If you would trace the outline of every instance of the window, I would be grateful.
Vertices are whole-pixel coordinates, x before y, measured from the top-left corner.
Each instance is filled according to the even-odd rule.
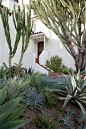
[[[16,0],[12,0],[18,3],[20,1]]]

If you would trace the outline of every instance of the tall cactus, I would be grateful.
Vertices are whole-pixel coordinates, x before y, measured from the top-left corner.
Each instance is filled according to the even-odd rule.
[[[9,9],[4,7],[2,8],[1,9],[1,4],[2,0],[0,0],[0,12],[1,16],[4,29],[5,34],[9,49],[9,69],[11,66],[11,60],[14,56],[16,53],[17,47],[18,49],[18,44],[20,40],[21,35],[22,37],[22,46],[21,55],[20,59],[19,64],[21,64],[23,56],[23,55],[25,52],[28,46],[29,42],[32,29],[31,24],[31,18],[30,20],[31,12],[30,7],[28,8],[29,12],[29,15],[27,12],[27,17],[26,15],[27,21],[27,25],[25,25],[25,5],[23,4],[23,0],[22,1],[23,7],[22,11],[21,9],[19,5],[18,4],[18,8],[16,11],[15,6],[14,4],[14,10],[12,11],[12,15],[13,21],[16,31],[16,37],[14,45],[14,48],[12,48],[11,37],[9,23],[9,14],[10,10]],[[26,37],[26,42],[25,40]]]
[[[23,0],[22,1],[22,8],[23,6],[22,15],[21,22],[22,30],[21,32],[22,36],[22,46],[21,55],[20,59],[19,64],[21,64],[23,57],[24,54],[28,46],[29,42],[32,29],[31,24],[31,4],[30,6],[31,0],[29,2],[29,6],[26,6],[28,10],[27,14],[26,15],[27,22],[25,25],[25,5],[23,4]],[[32,21],[32,25],[33,27],[33,23]]]

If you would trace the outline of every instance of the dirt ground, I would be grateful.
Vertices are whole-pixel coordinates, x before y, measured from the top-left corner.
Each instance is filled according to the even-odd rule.
[[[76,111],[76,112],[72,118],[73,124],[71,127],[74,129],[77,129],[79,125],[78,126],[77,119],[78,119],[81,112],[80,108],[76,105],[72,104],[69,102],[68,103],[63,112],[62,111],[58,111],[57,108],[53,107],[47,107],[44,105],[42,106],[42,110],[44,113],[46,118],[47,115],[50,119],[51,117],[53,121],[57,126],[57,128],[55,129],[64,129],[64,128],[62,125],[63,124],[59,121],[58,120],[59,116],[65,116],[66,114],[65,109],[70,106],[72,110],[75,109]],[[18,129],[41,129],[37,127],[36,128],[36,124],[35,121],[36,117],[37,114],[41,114],[42,113],[38,112],[34,107],[33,110],[26,108],[22,114],[22,115],[26,116],[23,118],[25,119],[35,118],[35,119],[33,119],[33,120],[22,127]],[[63,104],[63,102],[61,101],[62,106]],[[69,127],[65,128],[66,129],[69,129]],[[86,109],[86,106],[85,107]]]

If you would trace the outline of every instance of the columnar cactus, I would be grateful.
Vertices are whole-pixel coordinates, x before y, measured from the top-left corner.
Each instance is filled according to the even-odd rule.
[[[20,59],[19,64],[21,64],[23,56],[23,55],[25,52],[28,46],[29,42],[32,29],[31,25],[31,21],[30,16],[31,16],[31,12],[30,5],[28,9],[29,13],[28,12],[26,18],[27,20],[27,24],[25,24],[25,5],[23,4],[23,0],[22,1],[23,8],[22,11],[20,7],[18,4],[18,8],[16,11],[15,6],[14,4],[14,10],[12,11],[12,15],[13,21],[16,31],[16,37],[14,45],[14,48],[12,48],[11,37],[9,25],[9,15],[11,14],[9,9],[4,7],[4,5],[2,9],[1,7],[1,4],[2,0],[0,0],[0,12],[1,16],[4,29],[5,34],[9,49],[9,67],[11,67],[11,60],[14,56],[18,47],[18,45],[21,35],[22,37],[22,46],[21,55]]]

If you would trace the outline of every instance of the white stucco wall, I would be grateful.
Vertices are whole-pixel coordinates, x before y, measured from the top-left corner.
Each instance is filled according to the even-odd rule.
[[[51,34],[50,39],[49,52],[49,61],[51,57],[57,55],[62,58],[62,60],[63,64],[70,68],[71,66],[74,70],[75,68],[75,63],[73,57],[70,55],[62,44],[60,40],[56,34],[50,30],[51,32],[50,31]],[[77,48],[73,48],[76,50],[77,52]]]
[[[9,8],[9,0],[2,0],[2,5],[4,5],[4,6]]]
[[[39,20],[37,20],[36,23],[36,32],[42,31],[43,32],[49,37],[50,36],[49,33],[49,29]]]
[[[62,45],[60,40],[57,35],[53,34],[55,33],[53,32],[44,25],[40,20],[36,20],[35,23],[36,21],[36,32],[37,32],[41,31],[45,33],[49,39],[45,38],[45,52],[43,52],[40,56],[40,60],[41,64],[45,65],[45,60],[50,60],[50,59],[53,55],[55,56],[56,54],[60,57],[62,58],[64,64],[69,67],[75,68],[74,65],[74,61],[72,57],[70,55],[65,49]],[[35,62],[35,58],[37,58],[38,54],[38,45],[37,41],[30,39],[30,41],[27,49],[24,55],[22,63],[28,68],[32,66],[36,70],[38,70],[42,72],[43,73],[47,73],[47,71],[42,68],[37,64]],[[0,67],[4,61],[7,65],[8,63],[8,59],[9,51],[6,39],[4,32],[3,26],[0,18]],[[16,35],[16,33],[12,19],[12,17],[9,18],[10,30],[11,36],[12,46],[13,48],[14,44]],[[18,63],[20,58],[21,49],[22,45],[22,39],[21,37],[19,44],[18,43],[18,48],[14,57],[12,60],[12,63]],[[14,4],[13,0],[3,0],[3,3],[5,7],[9,7],[12,11]],[[19,1],[20,6],[21,5],[21,1]],[[34,16],[32,13],[32,17]]]
[[[2,25],[1,15],[0,17],[0,68],[2,66],[3,62],[7,62],[5,63],[8,64],[8,50],[9,52],[7,43],[6,38],[4,32],[3,23]]]

